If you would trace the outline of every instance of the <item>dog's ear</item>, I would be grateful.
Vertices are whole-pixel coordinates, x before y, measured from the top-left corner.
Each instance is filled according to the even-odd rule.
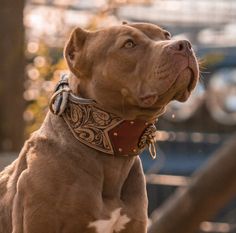
[[[64,51],[64,56],[71,71],[76,77],[81,77],[79,69],[81,69],[80,68],[78,63],[81,52],[84,45],[89,32],[86,31],[78,27],[79,28],[74,29],[67,44],[66,45]]]

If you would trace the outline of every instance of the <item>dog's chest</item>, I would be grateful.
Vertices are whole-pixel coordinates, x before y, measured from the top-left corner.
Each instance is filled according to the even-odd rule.
[[[125,214],[122,214],[121,212],[121,208],[118,208],[111,212],[110,217],[109,219],[103,219],[97,220],[93,222],[90,222],[88,227],[90,228],[92,227],[95,229],[96,233],[111,233],[115,232],[118,233],[123,230],[125,229],[127,223],[130,222],[130,218]]]

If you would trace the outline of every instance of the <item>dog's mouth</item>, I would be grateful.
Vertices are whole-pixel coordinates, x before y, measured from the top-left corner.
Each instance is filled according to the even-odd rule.
[[[196,81],[195,83],[194,73],[192,69],[190,69],[190,73],[191,72],[189,85],[188,85],[187,89],[190,93],[195,87],[195,85]]]
[[[163,105],[167,104],[170,100],[177,100],[181,102],[183,102],[187,100],[192,91],[196,85],[197,81],[197,73],[191,67],[187,67],[182,71],[180,72],[173,83],[165,92],[160,95],[159,96],[157,92],[150,93],[146,95],[139,97],[138,101],[141,108],[153,108],[156,106]]]
[[[180,73],[176,80],[174,85],[172,85],[176,88],[176,92],[173,98],[174,99],[179,101],[182,102],[186,101],[190,95],[192,91],[195,87],[197,82],[197,76],[194,71],[194,70],[189,67],[187,67]]]

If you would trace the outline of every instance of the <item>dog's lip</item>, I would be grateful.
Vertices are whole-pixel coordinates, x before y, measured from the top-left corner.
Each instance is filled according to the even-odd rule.
[[[175,99],[181,102],[183,102],[187,100],[191,92],[195,87],[198,80],[198,70],[197,66],[196,66],[189,64],[188,65],[181,69],[176,76],[175,75],[174,81],[171,86],[165,90],[165,92],[160,94],[157,92],[153,92],[139,97],[137,103],[138,101],[138,106],[145,109],[148,108],[153,109],[162,105],[168,95],[168,92],[170,96],[172,92],[173,94],[173,88],[181,77],[181,73],[185,71],[185,70],[189,70],[191,73],[189,77],[185,77],[189,80],[186,86],[186,89],[179,91],[173,96],[172,95],[172,100]]]
[[[191,72],[190,82],[188,86],[188,91],[191,92],[195,87],[197,83],[198,79],[198,71],[194,69],[191,67],[189,67]]]
[[[156,92],[149,93],[138,97],[138,105],[142,108],[150,108],[156,106],[157,103],[158,105],[158,100],[161,100],[171,89],[176,83],[180,77],[181,73],[185,71],[183,70],[189,69],[191,73],[191,77],[189,77],[189,83],[187,87],[187,90],[176,93],[174,99],[186,99],[189,94],[195,86],[196,82],[195,72],[194,71],[191,67],[187,66],[178,73],[175,78],[173,84],[164,92],[165,93],[159,94]],[[179,101],[183,101],[185,100],[181,100]]]
[[[192,90],[195,88],[198,78],[196,73],[195,70],[190,67],[185,68],[190,70],[188,71],[192,72],[191,73],[190,77],[188,78],[189,80],[188,84],[186,88],[186,89],[176,93],[174,97],[172,98],[181,102],[183,102],[187,100]],[[178,76],[177,80],[179,78]]]

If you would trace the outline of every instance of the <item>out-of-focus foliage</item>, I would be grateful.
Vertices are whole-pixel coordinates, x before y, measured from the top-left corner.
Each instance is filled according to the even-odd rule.
[[[63,48],[55,48],[49,47],[42,41],[39,42],[28,42],[25,50],[26,58],[28,63],[26,67],[27,78],[25,84],[24,99],[28,102],[27,107],[24,113],[24,118],[27,124],[26,131],[27,135],[32,132],[39,128],[45,116],[48,109],[48,105],[50,97],[59,78],[60,74],[66,70],[66,66],[65,62],[63,58]]]
[[[74,27],[73,24],[67,26],[65,18],[66,16],[67,6],[60,8],[56,15],[52,8],[46,9],[41,7],[41,13],[45,12],[40,16],[38,11],[35,12],[35,15],[30,13],[32,10],[37,9],[29,5],[25,11],[26,16],[25,18],[25,22],[27,38],[25,55],[27,60],[25,85],[24,98],[27,102],[27,106],[24,115],[24,119],[26,122],[26,131],[25,129],[26,138],[31,133],[39,128],[48,110],[49,99],[62,72],[68,72],[67,69],[66,63],[63,57],[63,49],[66,39]],[[115,24],[119,21],[114,14],[115,7],[120,4],[116,3],[115,6],[113,1],[108,1],[106,6],[105,6],[93,13],[84,27],[88,29],[94,30],[100,27]],[[46,23],[45,18],[48,14],[49,19],[58,19],[50,23],[54,25],[53,30],[46,30],[48,25],[42,26]],[[32,26],[36,23],[39,27],[39,31],[37,32],[35,27]],[[75,26],[81,26],[79,21]],[[61,35],[63,31],[65,35]],[[48,5],[44,3],[46,7]],[[77,14],[81,14],[78,11]]]

